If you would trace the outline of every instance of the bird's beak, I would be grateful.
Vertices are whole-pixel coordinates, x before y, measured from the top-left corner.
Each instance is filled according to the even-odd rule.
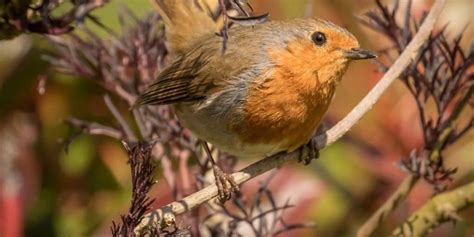
[[[355,60],[370,59],[378,57],[376,55],[376,54],[368,50],[360,48],[351,48],[353,49],[347,50],[344,52],[344,56],[349,59]]]

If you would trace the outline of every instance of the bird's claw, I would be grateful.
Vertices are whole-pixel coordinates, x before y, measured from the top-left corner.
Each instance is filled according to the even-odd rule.
[[[300,147],[300,155],[298,160],[299,162],[304,164],[305,165],[309,165],[313,159],[315,159],[319,158],[319,150],[317,147],[315,142],[312,141],[314,140],[310,140],[308,143]]]
[[[214,165],[213,168],[215,179],[218,190],[218,199],[221,203],[225,203],[227,201],[232,197],[232,193],[240,191],[238,185],[233,178],[228,174],[224,172],[216,165]]]

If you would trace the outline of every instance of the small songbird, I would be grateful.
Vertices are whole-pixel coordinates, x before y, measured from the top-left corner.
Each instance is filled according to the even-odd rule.
[[[314,134],[333,97],[337,86],[351,61],[374,58],[373,52],[360,48],[358,40],[348,31],[328,21],[315,18],[278,21],[271,21],[251,26],[232,26],[228,32],[227,50],[222,51],[223,38],[215,34],[217,26],[211,24],[212,18],[201,20],[204,16],[195,17],[195,24],[200,24],[195,33],[174,31],[172,25],[180,24],[190,28],[194,21],[189,19],[190,12],[199,10],[182,4],[196,4],[187,0],[180,4],[176,1],[158,0],[159,10],[164,19],[171,51],[175,56],[174,61],[168,66],[139,98],[136,104],[143,105],[157,105],[172,104],[181,123],[199,138],[212,144],[221,150],[238,157],[262,158],[283,151],[290,152],[306,144]],[[176,17],[177,12],[181,12],[180,18]]]

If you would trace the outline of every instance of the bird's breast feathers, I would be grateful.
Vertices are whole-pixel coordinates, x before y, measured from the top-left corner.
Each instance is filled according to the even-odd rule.
[[[317,72],[310,66],[313,59],[304,56],[304,52],[306,46],[302,43],[298,43],[283,51],[269,51],[270,58],[276,66],[263,75],[271,75],[261,83],[254,83],[249,86],[241,116],[235,121],[230,124],[231,130],[238,134],[241,140],[247,143],[264,144],[280,144],[283,150],[293,150],[308,141],[315,131],[327,109],[334,93],[337,80],[321,80]]]

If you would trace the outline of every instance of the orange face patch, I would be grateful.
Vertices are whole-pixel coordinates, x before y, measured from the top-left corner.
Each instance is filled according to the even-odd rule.
[[[243,142],[258,144],[281,144],[285,150],[293,150],[308,141],[313,134],[327,110],[335,90],[336,83],[340,78],[347,65],[342,65],[327,63],[322,64],[320,58],[316,56],[318,48],[307,39],[300,39],[290,43],[286,49],[274,51],[270,50],[268,54],[276,66],[268,71],[270,75],[264,83],[251,85],[247,95],[242,118],[237,122],[231,124],[231,129],[238,134]],[[325,63],[331,60],[324,60]]]

